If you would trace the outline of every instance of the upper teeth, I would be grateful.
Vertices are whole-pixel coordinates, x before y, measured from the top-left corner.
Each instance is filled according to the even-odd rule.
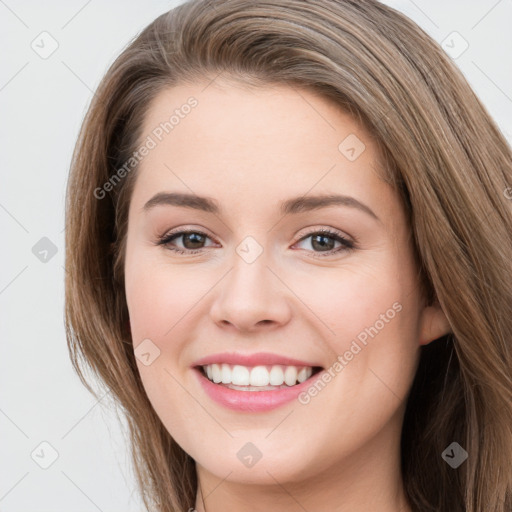
[[[215,383],[231,384],[241,386],[280,386],[284,383],[289,386],[294,386],[297,382],[301,383],[311,377],[313,371],[312,367],[307,367],[283,366],[279,365],[247,367],[239,365],[231,365],[223,363],[202,366],[209,380],[211,380]]]

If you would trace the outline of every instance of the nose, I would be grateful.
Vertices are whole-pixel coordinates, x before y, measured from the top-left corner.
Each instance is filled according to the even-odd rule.
[[[237,256],[234,259],[233,267],[217,286],[217,294],[210,310],[210,314],[214,322],[222,328],[248,332],[256,332],[262,330],[272,330],[283,326],[289,322],[291,316],[290,291],[277,276],[275,270],[268,267],[264,254],[250,264]]]

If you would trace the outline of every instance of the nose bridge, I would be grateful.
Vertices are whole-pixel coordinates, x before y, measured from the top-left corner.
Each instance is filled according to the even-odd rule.
[[[225,298],[233,301],[238,304],[239,308],[263,309],[265,302],[268,302],[271,294],[271,289],[275,288],[275,283],[271,282],[274,277],[268,268],[269,261],[268,252],[260,245],[257,247],[254,240],[243,240],[236,249],[236,253],[233,257],[232,264],[232,270],[228,276],[228,280],[225,291]]]
[[[246,237],[236,248],[232,260],[232,268],[222,281],[220,290],[215,299],[211,312],[215,322],[232,324],[242,330],[253,330],[258,324],[279,323],[286,322],[289,312],[284,288],[268,266],[272,266],[269,257],[270,253],[258,242],[252,237]]]
[[[254,248],[249,246],[245,243],[241,243],[236,250],[236,254],[233,258],[233,267],[229,278],[229,287],[239,298],[243,298],[245,294],[255,299],[265,294],[265,290],[272,286],[269,279],[268,258],[267,251],[263,251],[258,255],[254,255]]]

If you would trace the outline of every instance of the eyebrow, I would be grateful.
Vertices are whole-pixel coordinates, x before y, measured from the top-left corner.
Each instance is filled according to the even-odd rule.
[[[328,195],[304,196],[293,198],[280,202],[280,210],[283,215],[290,214],[294,214],[316,210],[332,206],[343,206],[357,209],[367,214],[379,222],[379,217],[366,205],[353,197],[345,195],[330,194]],[[218,202],[214,199],[210,197],[199,196],[194,194],[183,193],[159,192],[146,202],[143,209],[146,212],[157,206],[166,205],[189,208],[212,213],[217,215],[221,213],[221,208]]]

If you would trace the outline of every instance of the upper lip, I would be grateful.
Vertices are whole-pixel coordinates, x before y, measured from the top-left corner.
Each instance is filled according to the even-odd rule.
[[[263,352],[248,354],[232,353],[217,353],[206,356],[194,362],[192,366],[202,366],[216,363],[219,364],[225,363],[226,364],[246,366],[250,367],[262,365],[278,365],[302,367],[321,367],[321,365],[271,353]]]

